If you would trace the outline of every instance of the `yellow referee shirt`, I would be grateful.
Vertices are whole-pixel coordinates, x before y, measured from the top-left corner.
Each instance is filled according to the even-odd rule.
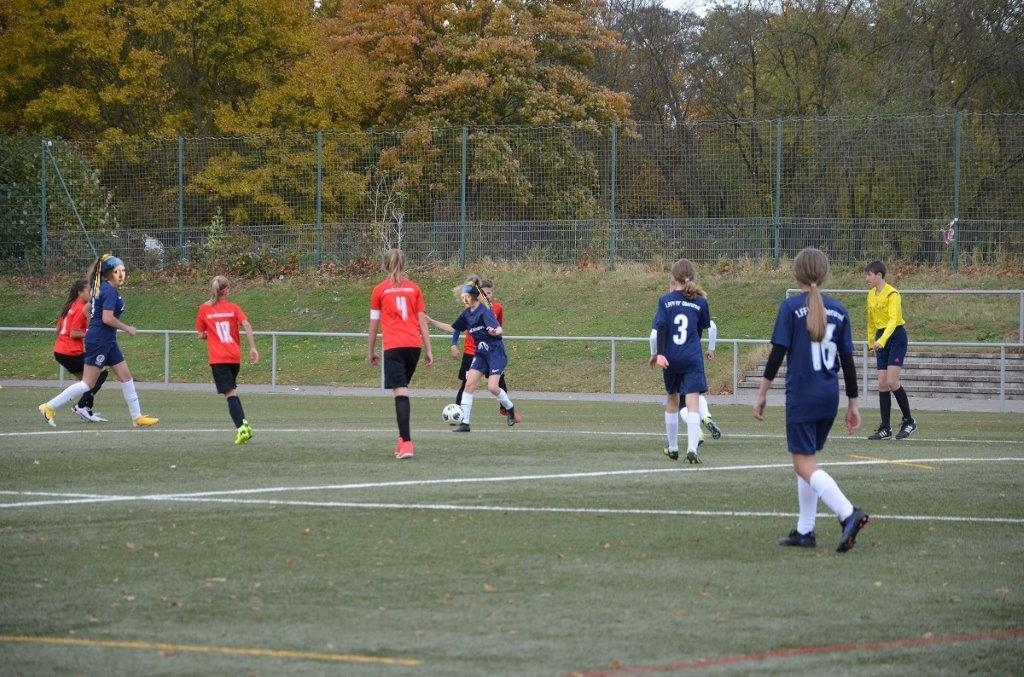
[[[906,324],[902,311],[900,293],[891,285],[886,283],[880,293],[872,286],[867,295],[867,341],[869,348],[874,346],[875,340],[875,334],[878,329],[884,328],[883,334],[876,340],[884,346],[896,328]]]

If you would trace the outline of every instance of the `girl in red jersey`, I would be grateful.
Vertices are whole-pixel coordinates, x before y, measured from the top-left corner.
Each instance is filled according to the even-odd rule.
[[[211,280],[211,298],[199,306],[195,326],[199,339],[206,340],[210,365],[217,391],[226,397],[229,413],[237,430],[235,444],[245,444],[253,435],[252,429],[245,416],[244,411],[236,390],[236,379],[240,370],[241,354],[239,325],[245,330],[249,349],[249,358],[252,365],[259,362],[259,354],[256,348],[252,327],[244,311],[236,304],[227,299],[231,284],[226,277],[218,275]]]
[[[428,367],[433,361],[425,303],[420,287],[405,276],[406,260],[401,249],[391,249],[384,255],[382,268],[388,277],[372,289],[370,300],[370,318],[368,330],[368,360],[376,366],[379,362],[376,347],[377,333],[381,329],[383,349],[384,387],[394,391],[396,417],[400,436],[396,446],[395,456],[399,459],[412,458],[414,450],[410,429],[410,416],[411,410],[408,387],[415,370],[422,351],[426,352],[425,363]]]
[[[84,339],[88,325],[88,316],[91,311],[91,298],[88,279],[77,279],[70,289],[58,322],[57,335],[53,348],[55,360],[78,379],[82,380],[85,348]],[[81,396],[74,408],[75,413],[84,420],[92,422],[108,422],[106,418],[93,410],[94,396],[100,389],[107,378],[108,372],[104,370],[100,372],[95,386]]]

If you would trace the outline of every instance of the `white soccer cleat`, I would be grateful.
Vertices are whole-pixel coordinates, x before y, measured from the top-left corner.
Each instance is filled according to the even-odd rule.
[[[84,407],[76,406],[73,409],[76,414],[85,421],[97,423],[102,422],[107,422],[107,419],[103,417],[99,414]]]

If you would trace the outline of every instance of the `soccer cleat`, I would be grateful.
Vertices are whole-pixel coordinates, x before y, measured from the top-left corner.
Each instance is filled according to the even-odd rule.
[[[517,413],[515,407],[511,407],[513,408],[507,410],[507,422],[509,427],[513,426],[517,423],[521,422],[521,415]]]
[[[412,441],[399,438],[398,445],[395,455],[397,459],[405,459],[413,457],[414,453],[414,446]]]
[[[76,406],[72,409],[79,417],[88,422],[104,422],[107,420],[85,407]]]
[[[150,427],[155,425],[159,419],[148,415],[149,414],[143,414],[133,419],[133,425],[137,427],[142,426]]]
[[[788,546],[812,548],[816,547],[816,536],[813,530],[805,534],[801,534],[796,530],[792,530],[788,536],[778,541],[779,546]]]
[[[705,440],[705,438],[703,430],[701,430],[699,434],[698,443],[698,447],[704,444]]]
[[[722,432],[709,415],[702,421],[704,425],[711,434],[713,439],[718,439],[722,437]]]
[[[53,408],[45,402],[37,407],[39,411],[48,424],[52,427],[56,427],[55,418],[55,412]]]
[[[916,421],[912,418],[908,419],[903,419],[899,432],[896,434],[895,439],[900,440],[908,438],[917,428]]]
[[[691,464],[698,464],[702,463],[696,450],[691,449],[687,451],[686,456],[686,460]]]
[[[455,428],[453,428],[452,432],[461,433],[468,433],[471,431],[470,424],[463,422],[458,424]]]
[[[892,436],[891,428],[881,423],[875,432],[868,436],[868,440],[881,440],[890,439]]]
[[[94,422],[108,422],[108,419],[106,418],[100,413],[93,410],[88,411],[92,416]]]
[[[856,537],[861,529],[865,527],[869,522],[869,518],[868,514],[859,508],[854,507],[853,512],[846,520],[841,521],[841,525],[843,530],[842,538],[835,552],[843,553],[851,550],[854,546]]]
[[[679,456],[678,449],[670,449],[666,446],[663,450],[663,454],[671,460],[678,460]]]
[[[247,420],[243,419],[242,425],[238,426],[235,442],[236,445],[244,444],[252,438],[253,433],[252,429]]]

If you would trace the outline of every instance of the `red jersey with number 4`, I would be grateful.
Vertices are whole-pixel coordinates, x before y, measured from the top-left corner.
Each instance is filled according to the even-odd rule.
[[[67,314],[58,321],[58,334],[53,348],[54,352],[62,355],[75,356],[84,354],[84,333],[88,326],[88,320],[84,311],[85,303],[77,298],[71,306]],[[83,337],[71,337],[70,330],[76,330],[83,333]]]
[[[206,302],[199,306],[195,327],[197,332],[205,332],[209,359],[209,364],[241,364],[241,354],[239,325],[248,319],[240,307],[229,301],[221,300],[213,306]]]
[[[426,311],[424,299],[420,287],[405,277],[397,286],[389,279],[382,282],[373,289],[370,300],[371,311],[379,311],[380,317],[383,350],[395,348],[415,348],[422,347],[422,339],[418,314]]]

